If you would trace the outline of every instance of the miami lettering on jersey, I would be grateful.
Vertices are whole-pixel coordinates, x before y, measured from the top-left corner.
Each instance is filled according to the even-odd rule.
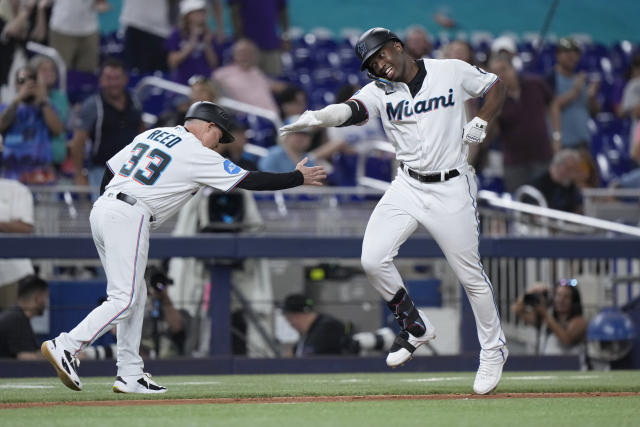
[[[453,100],[453,89],[450,87],[448,97],[442,96],[434,97],[424,100],[417,101],[412,107],[411,101],[405,100],[399,102],[394,106],[390,101],[386,105],[386,110],[389,121],[401,121],[403,117],[407,118],[415,114],[420,114],[429,112],[437,109],[441,106],[444,108],[456,105]]]

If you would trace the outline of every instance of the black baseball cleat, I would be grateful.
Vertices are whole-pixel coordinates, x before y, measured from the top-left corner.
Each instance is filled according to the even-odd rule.
[[[59,377],[65,386],[75,391],[82,391],[82,383],[77,373],[77,369],[79,365],[79,361],[76,357],[72,357],[70,352],[64,349],[54,339],[43,342],[41,346],[41,351],[44,356],[53,366],[56,370]]]
[[[151,375],[147,373],[143,373],[143,374],[131,376],[118,376],[113,386],[113,391],[117,393],[130,393],[149,394],[166,393],[167,388],[159,385],[153,381]]]

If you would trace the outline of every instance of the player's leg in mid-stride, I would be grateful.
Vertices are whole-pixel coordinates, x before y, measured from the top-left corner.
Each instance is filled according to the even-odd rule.
[[[493,288],[483,269],[478,250],[479,242],[479,225],[476,208],[476,197],[477,189],[473,171],[470,170],[460,176],[432,187],[430,192],[425,195],[425,205],[429,206],[421,221],[441,248],[449,264],[465,290],[474,313],[480,347],[480,363],[474,383],[474,393],[487,394],[496,388],[501,378],[503,366],[506,361],[508,354],[506,343],[493,293]]]
[[[143,370],[143,361],[139,354],[139,348],[147,289],[143,278],[147,260],[149,239],[149,213],[141,206],[132,206],[119,200],[102,196],[94,205],[90,217],[91,228],[95,243],[107,277],[107,300],[92,311],[72,330],[44,343],[42,347],[43,353],[56,369],[63,383],[73,390],[82,390],[82,385],[77,373],[76,357],[81,350],[93,342],[113,327],[117,325],[117,378],[113,391],[141,393],[162,392],[167,390],[155,384]]]
[[[404,207],[413,202],[404,198],[404,193],[398,190],[396,180],[382,198],[374,210],[370,218],[364,235],[361,260],[363,268],[371,284],[381,295],[400,326],[401,330],[394,341],[386,360],[387,365],[394,368],[403,364],[410,360],[414,351],[420,346],[436,337],[435,329],[426,316],[416,308],[405,288],[401,277],[393,262],[393,258],[397,255],[399,248],[416,229],[418,222]]]

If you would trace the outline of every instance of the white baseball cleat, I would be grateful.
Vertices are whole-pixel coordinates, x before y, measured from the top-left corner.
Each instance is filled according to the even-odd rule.
[[[167,388],[159,385],[151,379],[151,375],[147,373],[143,373],[143,374],[131,376],[118,376],[113,386],[113,391],[117,393],[136,393],[145,394],[166,393]]]
[[[476,394],[484,395],[490,393],[495,390],[499,383],[502,375],[504,365],[508,356],[508,348],[505,346],[499,350],[501,359],[497,362],[493,361],[485,361],[481,360],[474,382],[473,389]]]
[[[386,362],[389,367],[395,368],[402,365],[412,358],[412,355],[418,347],[436,338],[436,333],[435,328],[424,314],[420,310],[420,316],[425,325],[425,333],[418,337],[414,336],[406,331],[401,331],[396,337],[386,359]]]
[[[76,358],[71,356],[70,352],[66,350],[54,339],[43,342],[41,346],[41,351],[44,356],[53,366],[56,370],[59,377],[65,386],[75,391],[82,391],[82,383],[77,373],[77,368],[79,365],[79,360]]]

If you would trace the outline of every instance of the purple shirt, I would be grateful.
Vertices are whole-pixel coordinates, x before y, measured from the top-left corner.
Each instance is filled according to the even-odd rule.
[[[519,99],[507,96],[498,120],[500,127],[504,165],[519,165],[549,161],[552,156],[552,150],[547,123],[547,110],[553,95],[550,89],[543,80],[535,77],[520,77],[520,84],[521,91]]]
[[[187,84],[190,77],[194,75],[199,75],[207,77],[211,74],[212,70],[208,62],[205,54],[201,35],[201,41],[197,47],[184,59],[176,69],[172,71],[172,79],[178,83]],[[168,52],[175,52],[180,50],[189,41],[183,38],[179,29],[175,29],[168,38],[165,43],[165,47]],[[215,42],[210,42],[215,52]]]
[[[277,27],[279,20],[279,11],[286,7],[286,0],[228,0],[230,7],[237,3],[241,8],[240,14],[242,23],[243,35],[254,42],[260,50],[275,50],[280,48],[281,44],[280,36],[277,31]]]

